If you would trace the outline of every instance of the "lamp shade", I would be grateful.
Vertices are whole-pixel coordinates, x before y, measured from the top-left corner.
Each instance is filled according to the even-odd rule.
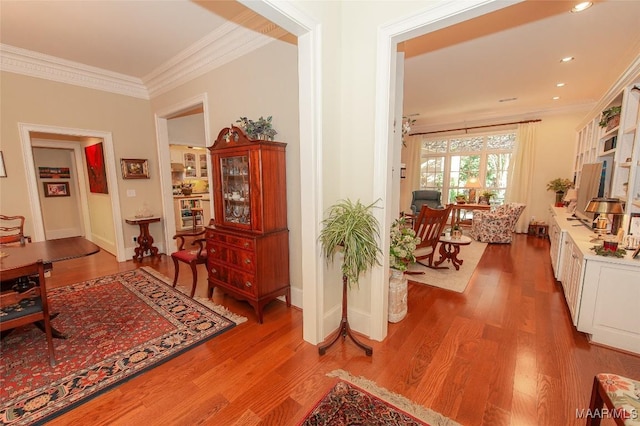
[[[482,187],[477,177],[470,177],[467,181],[465,185],[465,188],[480,188]]]
[[[566,192],[563,198],[563,201],[567,202],[576,201],[577,199],[578,194],[576,189],[574,188],[569,188]]]
[[[623,206],[619,199],[615,198],[593,198],[588,204],[585,210],[586,212],[602,214],[624,214]]]

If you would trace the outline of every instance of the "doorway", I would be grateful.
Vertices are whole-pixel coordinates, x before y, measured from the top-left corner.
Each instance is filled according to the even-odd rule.
[[[126,262],[116,169],[112,135],[108,132],[66,128],[42,125],[19,123],[19,131],[25,165],[27,189],[33,222],[34,234],[32,238],[36,241],[42,241],[49,238],[45,233],[43,210],[39,197],[38,179],[33,151],[34,147],[66,149],[73,150],[75,163],[78,173],[78,194],[81,200],[81,204],[87,206],[87,210],[82,209],[82,219],[85,237],[107,251],[115,255],[119,262]],[[80,181],[80,176],[86,176],[86,167],[84,162],[83,147],[97,143],[103,143],[105,173],[107,177],[107,194],[93,194],[85,190],[88,186]]]
[[[177,250],[176,242],[172,237],[186,226],[182,219],[182,214],[180,206],[180,194],[174,192],[178,183],[182,188],[182,182],[188,181],[189,186],[194,184],[199,193],[197,197],[204,211],[203,223],[208,223],[208,218],[212,217],[212,203],[203,200],[211,200],[211,187],[208,183],[208,169],[204,170],[202,166],[210,164],[209,152],[206,148],[206,140],[210,134],[207,105],[207,94],[203,93],[164,110],[156,114],[156,123],[158,142],[158,151],[164,223],[165,246],[168,254]],[[180,164],[186,169],[184,156],[186,152],[194,154],[194,171],[181,170],[175,165]],[[179,148],[172,149],[170,145],[179,145]],[[204,163],[201,163],[201,155],[204,155]]]

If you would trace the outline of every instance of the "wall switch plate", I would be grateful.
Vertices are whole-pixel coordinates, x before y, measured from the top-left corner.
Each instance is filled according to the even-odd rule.
[[[135,197],[136,195],[136,190],[134,189],[129,189],[126,191],[127,197]]]

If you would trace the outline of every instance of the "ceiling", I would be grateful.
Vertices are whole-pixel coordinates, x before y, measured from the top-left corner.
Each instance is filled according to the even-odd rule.
[[[558,109],[587,108],[597,101],[640,52],[640,1],[601,1],[580,14],[569,13],[572,1],[527,1],[501,10],[406,42],[400,47],[406,54],[405,69],[404,113],[417,120],[415,129],[510,116],[537,116]],[[112,1],[94,0],[48,1],[0,0],[0,43],[86,65],[148,82],[156,72],[202,42],[217,37],[225,23],[232,22],[251,31],[264,32],[266,21],[235,1],[190,1],[184,0]],[[281,32],[278,37],[294,43],[293,36]],[[574,61],[562,65],[560,58],[574,55]],[[562,89],[555,86],[559,81],[567,84]],[[555,101],[550,98],[557,95],[561,98]]]

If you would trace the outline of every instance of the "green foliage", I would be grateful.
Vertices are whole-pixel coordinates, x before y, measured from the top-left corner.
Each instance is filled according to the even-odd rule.
[[[612,106],[602,112],[602,117],[599,123],[600,128],[601,127],[606,127],[610,119],[615,116],[621,114],[621,106]]]
[[[341,200],[330,208],[328,217],[322,221],[323,228],[319,237],[327,262],[333,261],[335,253],[341,251],[344,255],[342,267],[342,272],[349,284],[358,282],[359,275],[378,263],[378,255],[381,251],[377,242],[380,236],[378,222],[372,213],[372,209],[376,203],[365,206],[359,200],[355,203],[349,200]]]
[[[601,245],[597,246],[594,246],[589,249],[593,250],[597,255],[604,256],[610,256],[620,258],[624,257],[626,254],[626,250],[623,248],[617,248],[616,252],[608,250],[607,250]]]
[[[407,268],[409,263],[415,262],[415,257],[413,253],[421,240],[416,234],[414,230],[406,225],[406,221],[404,217],[394,220],[391,227],[390,240],[390,267],[404,272]]]
[[[564,192],[571,187],[572,187],[573,183],[570,179],[558,178],[556,178],[548,183],[547,186],[547,190],[553,191],[556,192]]]
[[[277,133],[277,132],[272,126],[272,116],[268,116],[266,119],[261,116],[256,122],[246,117],[241,117],[235,122],[240,124],[240,127],[242,127],[250,138],[255,139],[260,139],[263,135],[263,139],[272,140]]]

